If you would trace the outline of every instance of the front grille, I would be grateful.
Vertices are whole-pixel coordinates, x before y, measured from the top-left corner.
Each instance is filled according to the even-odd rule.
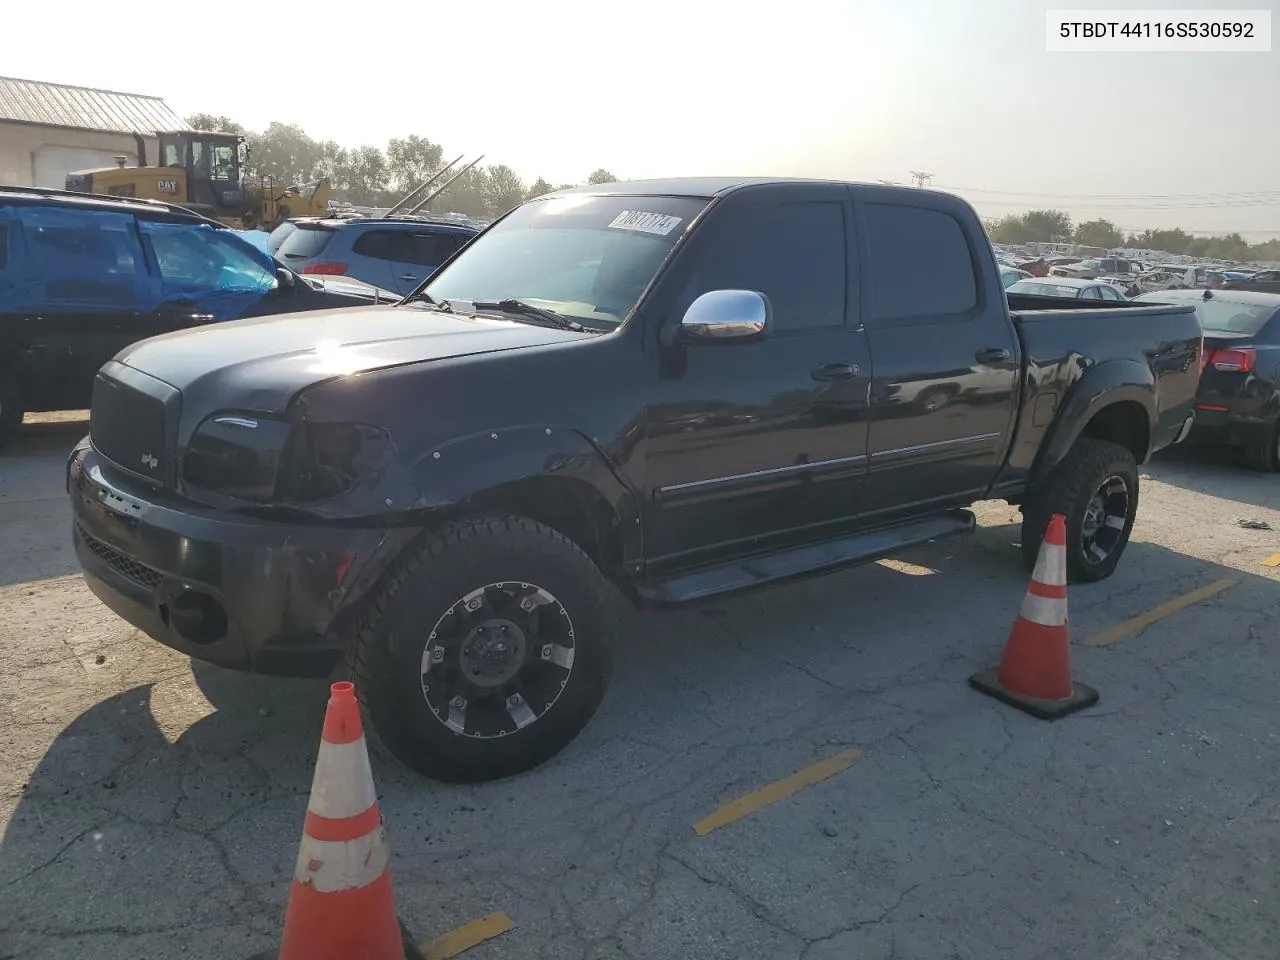
[[[156,590],[164,577],[162,573],[123,554],[87,532],[82,525],[77,524],[77,534],[88,550],[119,575],[149,590]]]
[[[168,467],[166,452],[166,410],[164,401],[99,371],[94,380],[91,404],[90,437],[96,451],[122,469],[157,485],[163,485]]]

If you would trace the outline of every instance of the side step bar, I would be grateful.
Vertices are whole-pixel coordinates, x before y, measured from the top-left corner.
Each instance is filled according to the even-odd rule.
[[[657,605],[677,604],[827,572],[843,567],[869,563],[931,541],[972,533],[976,526],[975,516],[968,510],[956,510],[942,515],[863,533],[841,539],[805,545],[674,576],[668,579],[638,584],[637,591],[642,600]]]

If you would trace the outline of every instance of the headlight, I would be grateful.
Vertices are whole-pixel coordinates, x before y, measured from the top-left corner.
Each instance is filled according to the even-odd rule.
[[[226,496],[258,503],[314,502],[340,496],[357,485],[365,467],[380,455],[387,436],[380,429],[363,425],[282,421],[256,414],[221,412],[208,417],[196,430],[187,447],[183,463],[184,483]]]

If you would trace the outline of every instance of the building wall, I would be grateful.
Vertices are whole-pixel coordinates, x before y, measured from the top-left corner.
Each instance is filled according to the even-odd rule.
[[[128,156],[127,165],[136,165],[138,161],[136,141],[132,135],[79,130],[0,121],[0,184],[62,188],[65,184],[65,174],[74,169],[115,166],[114,156]],[[148,163],[155,164],[158,154],[158,140],[154,137],[144,137]],[[37,170],[42,173],[41,182],[37,182]]]

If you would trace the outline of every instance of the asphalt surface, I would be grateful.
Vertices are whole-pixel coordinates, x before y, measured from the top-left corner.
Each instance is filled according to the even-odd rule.
[[[1275,960],[1278,938],[1280,658],[1275,649],[1280,569],[1264,563],[1280,550],[1280,479],[1255,475],[1218,453],[1180,452],[1145,467],[1140,519],[1120,572],[1104,583],[1070,590],[1075,676],[1101,690],[1098,706],[1050,725],[970,690],[967,676],[996,662],[1028,582],[1014,549],[1016,512],[1003,504],[980,504],[976,536],[914,551],[901,560],[681,612],[630,614],[613,689],[588,730],[555,761],[510,781],[466,788],[419,780],[373,743],[373,766],[390,838],[397,909],[423,941],[500,910],[514,928],[464,954],[469,958],[1006,958]],[[255,678],[194,664],[140,635],[98,605],[75,575],[62,482],[62,461],[84,423],[31,423],[0,464],[0,958],[246,958],[277,943],[312,774],[327,685]],[[701,836],[693,827],[727,802],[845,751],[846,769]],[[1132,628],[1103,647],[1086,642],[1191,590],[1226,579],[1236,582],[1209,598]]]

